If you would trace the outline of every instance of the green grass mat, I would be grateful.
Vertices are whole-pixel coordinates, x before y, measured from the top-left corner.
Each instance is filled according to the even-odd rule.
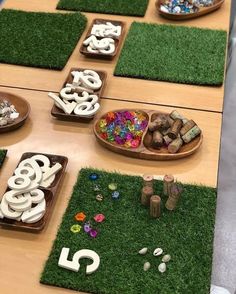
[[[157,80],[181,83],[205,85],[219,85],[223,84],[226,46],[227,35],[225,31],[184,27],[180,26],[162,25],[140,23],[134,22],[131,26],[115,70],[114,74],[118,76],[139,78],[151,80]]]
[[[148,5],[149,0],[131,0],[133,1],[125,0],[92,0],[94,1],[88,0],[60,0],[57,6],[57,9],[68,10],[74,10],[88,12],[102,13],[122,15],[139,16],[144,16]]]
[[[85,28],[87,20],[85,16],[79,13],[73,13],[73,14],[26,12],[14,10],[2,10],[0,13],[0,62],[21,65],[61,70],[65,66],[68,59],[73,51]]]
[[[162,207],[162,215],[160,219],[150,219],[149,210],[140,204],[140,193],[142,186],[142,178],[87,169],[82,169],[60,227],[50,255],[41,277],[41,283],[93,293],[106,294],[196,294],[209,294],[211,273],[216,196],[216,190],[208,187],[189,185],[184,185],[184,191],[178,209],[174,212],[170,212]],[[99,254],[101,261],[99,269],[91,275],[85,276],[85,262],[78,273],[61,268],[57,266],[62,246],[71,248],[69,261],[75,252],[84,248],[94,250]],[[105,222],[98,225],[100,232],[97,238],[93,239],[84,232],[74,234],[70,232],[71,225],[75,224],[74,215],[82,210],[85,214],[88,220],[98,213],[103,213],[106,218]],[[163,248],[165,252],[171,254],[172,259],[167,265],[167,271],[163,274],[159,273],[157,268],[162,258],[152,256],[153,250],[158,247]],[[94,183],[87,178],[94,171],[100,175],[99,179],[95,183],[100,185],[104,199],[102,203],[95,200]],[[112,200],[108,185],[111,181],[116,183],[121,196],[119,200]],[[162,196],[162,181],[154,181],[155,192],[161,196],[164,204],[167,198]],[[149,253],[141,257],[137,252],[144,247],[149,247]],[[148,272],[143,272],[143,264],[147,261],[151,262],[151,268]]]
[[[4,149],[0,149],[0,169],[1,167],[2,166],[6,156],[7,152],[8,151]]]

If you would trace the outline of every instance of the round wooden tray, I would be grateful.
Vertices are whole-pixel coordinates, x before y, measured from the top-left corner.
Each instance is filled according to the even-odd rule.
[[[212,12],[220,8],[224,1],[225,0],[214,0],[214,4],[208,7],[200,7],[197,12],[192,13],[180,14],[168,13],[161,11],[160,7],[163,2],[163,0],[157,0],[155,6],[156,4],[156,8],[159,13],[160,14],[166,18],[173,20],[184,20],[198,17]]]
[[[30,111],[30,106],[28,102],[26,100],[19,96],[4,92],[0,92],[0,100],[6,99],[7,100],[14,105],[17,111],[18,113],[19,111],[19,117],[12,123],[4,126],[0,126],[0,133],[2,133],[14,130],[18,128],[23,125],[25,121],[29,115]]]
[[[99,132],[99,126],[98,124],[100,119],[104,118],[108,114],[106,113],[97,120],[94,125],[94,133],[99,143],[103,146],[117,153],[127,156],[141,159],[156,160],[174,160],[186,157],[192,154],[197,151],[200,147],[203,141],[203,137],[202,133],[189,143],[183,145],[177,153],[173,154],[169,153],[167,148],[163,147],[159,149],[153,149],[151,146],[152,136],[147,127],[143,134],[141,144],[136,148],[126,148],[115,143],[107,141],[100,137]],[[147,119],[149,123],[154,120],[158,114],[168,114],[163,112],[150,110],[140,109],[121,109],[117,110],[113,110],[112,112],[125,111],[137,111],[142,112]]]

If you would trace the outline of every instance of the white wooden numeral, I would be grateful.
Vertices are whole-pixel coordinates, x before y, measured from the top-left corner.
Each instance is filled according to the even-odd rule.
[[[60,257],[58,262],[58,266],[73,271],[78,272],[80,268],[80,265],[79,260],[83,258],[92,259],[93,263],[89,265],[87,265],[86,270],[86,274],[90,274],[96,271],[98,268],[100,264],[100,258],[98,254],[95,251],[87,249],[83,249],[76,252],[73,256],[72,261],[69,261],[68,258],[70,248],[63,247],[61,251]]]

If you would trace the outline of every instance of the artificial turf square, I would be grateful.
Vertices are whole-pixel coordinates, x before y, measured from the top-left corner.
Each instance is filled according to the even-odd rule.
[[[180,83],[203,85],[222,85],[224,78],[224,73],[227,35],[225,31],[178,26],[166,25],[160,25],[134,22],[131,26],[114,72],[116,76],[140,78],[150,80],[156,80]]]
[[[61,70],[65,65],[85,28],[87,20],[85,16],[79,13],[64,14],[58,13],[27,12],[14,10],[2,10],[0,13],[0,62],[28,66]]]
[[[4,149],[0,149],[0,169],[1,167],[2,166],[6,156],[7,152],[8,151]]]
[[[65,213],[55,241],[41,277],[41,283],[92,293],[107,294],[181,294],[208,294],[210,289],[216,197],[216,189],[202,186],[188,185],[183,185],[184,191],[177,209],[173,212],[167,211],[164,206],[167,198],[162,195],[163,185],[162,181],[154,181],[154,192],[162,197],[162,213],[160,219],[153,219],[149,217],[149,209],[140,205],[140,197],[142,185],[142,178],[137,176],[130,176],[90,169],[82,169]],[[61,250],[64,246],[70,248],[69,260],[71,260],[74,253],[81,249],[90,249],[95,251],[101,258],[100,266],[96,272],[86,277],[85,270],[85,265],[87,261],[81,260],[81,268],[79,272],[74,272],[57,266]],[[82,230],[77,234],[70,232],[70,227],[76,223],[84,226],[81,222],[77,223],[74,217],[77,212],[85,212],[87,221],[92,220],[93,216],[99,213],[105,214],[106,220],[96,226],[99,232],[98,236],[94,239]],[[164,252],[169,254],[173,257],[167,265],[167,271],[162,274],[158,271],[158,266],[161,262],[161,257],[153,257],[153,250],[158,247],[163,248]],[[108,185],[111,183],[117,183],[121,198],[113,201]],[[144,247],[148,247],[148,253],[142,257],[137,251]],[[151,263],[151,267],[146,273],[143,269],[143,264],[148,261]],[[96,181],[89,180],[90,173],[97,173],[99,177]],[[101,202],[96,201],[95,196],[100,193],[105,199]],[[94,192],[94,184],[100,186],[100,192]]]
[[[131,0],[133,1],[125,0],[92,0],[94,1],[88,0],[60,0],[57,5],[57,9],[69,10],[100,13],[111,14],[123,15],[136,16],[144,16],[148,5],[149,0]]]

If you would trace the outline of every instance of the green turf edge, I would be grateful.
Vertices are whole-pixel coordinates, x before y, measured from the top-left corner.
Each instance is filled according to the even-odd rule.
[[[0,168],[1,168],[3,164],[7,154],[7,150],[5,149],[0,149]]]
[[[168,25],[163,25],[133,22],[128,33],[117,63],[114,72],[114,76],[126,77],[179,83],[212,86],[221,86],[224,79],[225,59],[226,49],[227,33],[222,30],[215,30],[189,27]],[[207,46],[203,46],[199,40],[200,36]],[[204,49],[206,51],[204,56],[200,54]]]
[[[72,13],[56,13],[34,12],[27,12],[18,10],[4,9],[0,13],[0,24],[1,28],[0,33],[0,37],[1,41],[0,46],[0,62],[5,63],[19,65],[58,70],[62,70],[66,64],[68,60],[75,48],[87,24],[87,17],[78,12]]]
[[[148,226],[149,232],[143,231],[144,227],[140,227],[142,239],[137,241],[137,236],[131,231],[128,236],[133,238],[133,243],[126,244],[121,242],[118,247],[126,250],[122,251],[117,250],[113,245],[107,248],[111,251],[106,253],[107,246],[102,239],[111,235],[115,240],[117,236],[117,230],[113,228],[109,233],[110,219],[119,206],[119,202],[107,204],[103,203],[103,208],[99,212],[109,209],[105,214],[107,219],[103,226],[102,234],[96,239],[92,240],[83,233],[77,237],[67,233],[70,226],[74,224],[73,217],[76,212],[84,210],[90,200],[87,196],[92,193],[92,185],[88,178],[90,172],[97,172],[100,176],[100,185],[105,196],[108,191],[107,184],[113,181],[117,182],[122,195],[126,195],[128,199],[135,189],[140,190],[142,186],[142,179],[138,177],[123,175],[119,173],[108,173],[93,169],[82,169],[80,173],[68,206],[64,215],[50,254],[40,279],[41,283],[62,287],[66,288],[94,293],[105,294],[125,293],[134,294],[142,293],[147,294],[191,294],[195,293],[202,294],[208,294],[210,285],[213,244],[216,198],[216,189],[208,187],[184,184],[184,193],[181,200],[189,208],[185,211],[182,204],[174,214],[169,215],[169,219],[174,217],[175,223],[180,221],[184,235],[179,239],[185,243],[171,244],[173,234],[182,232],[172,227],[173,221],[166,222],[165,228],[158,227],[159,235],[167,240],[156,242],[157,234],[149,226],[158,226],[158,221],[149,219]],[[73,253],[79,249],[85,248],[103,252],[103,260],[97,273],[84,279],[84,271],[77,273],[58,268],[57,263],[62,246],[69,246]],[[142,258],[137,255],[137,249],[151,245],[146,240],[155,240],[155,244],[165,249],[172,255],[174,268],[169,263],[167,274],[163,276],[157,272],[157,268],[148,271],[150,278],[147,283],[147,276],[143,276],[142,263],[148,259],[152,264],[155,257]],[[147,217],[147,211],[140,205],[134,215],[139,219]],[[90,217],[99,210],[98,202],[93,202],[88,209]],[[155,190],[160,196],[162,189],[162,181],[155,181]],[[115,268],[109,269],[105,265],[109,256],[113,256],[112,263]],[[126,198],[121,198],[120,207],[130,209],[130,205],[125,202]],[[127,292],[122,288],[127,286],[127,281],[137,283]],[[117,267],[121,258],[125,266],[120,273]],[[122,220],[129,216],[126,209],[126,214],[120,216],[120,222],[118,226],[123,225]],[[194,230],[192,233],[190,219],[195,221]],[[114,286],[117,279],[120,283],[118,291]],[[136,281],[134,276],[138,274],[143,277]],[[167,213],[162,210],[162,218],[166,217]],[[123,272],[128,280],[123,280]],[[141,261],[137,268],[137,259]],[[193,257],[192,252],[198,252]],[[74,284],[80,281],[80,286]],[[129,251],[134,253],[131,257]],[[158,287],[158,293],[154,287]],[[194,194],[194,204],[192,198]],[[166,233],[161,232],[161,228]]]
[[[109,14],[117,15],[132,16],[138,16],[143,17],[145,14],[148,6],[149,0],[135,0],[131,1],[121,0],[96,0],[90,1],[86,0],[80,1],[82,0],[60,0],[58,3],[56,8],[59,10],[81,11],[85,12],[89,12]]]

